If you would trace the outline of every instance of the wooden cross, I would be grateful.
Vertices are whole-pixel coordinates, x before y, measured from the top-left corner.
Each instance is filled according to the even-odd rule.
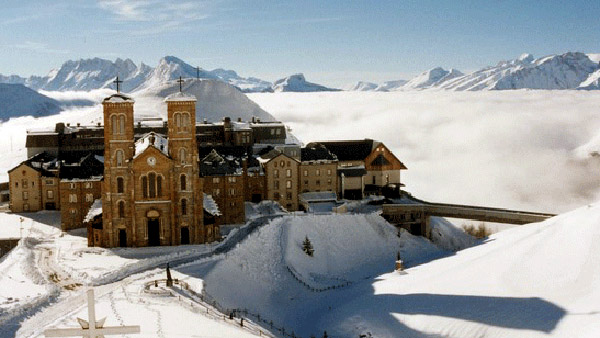
[[[179,83],[179,87],[181,93],[182,91],[182,85],[184,82],[184,81],[180,75],[179,80],[176,81]]]
[[[124,326],[104,327],[105,318],[96,321],[95,317],[94,298],[94,293],[93,289],[87,290],[88,300],[88,315],[89,319],[88,321],[78,318],[77,319],[82,328],[49,329],[45,330],[44,333],[45,337],[72,337],[81,336],[85,338],[104,338],[104,335],[135,334],[140,334],[140,326]]]
[[[116,84],[116,89],[118,94],[120,91],[120,83],[124,82],[121,79],[120,81],[118,75],[115,80],[115,81],[112,82]]]

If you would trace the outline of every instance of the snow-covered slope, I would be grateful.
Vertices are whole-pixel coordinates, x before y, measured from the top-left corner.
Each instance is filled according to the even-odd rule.
[[[578,88],[588,90],[593,90],[600,89],[600,69],[599,69],[589,75],[587,79],[580,84]]]
[[[430,70],[424,72],[420,74],[406,83],[405,85],[400,88],[405,89],[423,89],[433,87],[437,84],[458,77],[465,75],[463,73],[455,69],[446,70],[440,67],[437,67]]]
[[[328,306],[354,298],[354,292],[361,289],[358,285],[384,272],[392,271],[398,251],[407,265],[415,265],[447,253],[423,238],[412,236],[405,231],[400,231],[375,214],[365,215],[297,215],[280,218],[257,230],[224,257],[216,261],[192,263],[176,270],[181,273],[203,279],[205,292],[227,308],[247,308],[251,313],[260,314],[263,319],[272,320],[277,327],[284,325],[288,334],[292,331],[305,338],[329,328],[320,326],[319,317],[328,311]],[[313,258],[302,252],[303,242],[308,237],[314,250]]]
[[[275,118],[252,101],[243,93],[233,86],[220,80],[214,79],[187,79],[183,85],[183,92],[194,95],[197,99],[196,106],[196,114],[197,121],[202,121],[206,119],[210,122],[219,122],[226,116],[231,117],[234,121],[241,117],[243,121],[249,121],[254,116],[259,118],[263,121],[275,121]],[[136,114],[155,116],[158,114],[166,114],[166,108],[163,101],[168,95],[179,91],[179,83],[175,81],[169,81],[135,93],[134,97],[137,102],[145,102],[136,106]]]
[[[63,64],[60,69],[51,73],[47,78],[47,82],[42,85],[40,89],[51,91],[78,90],[89,90],[103,88],[110,86],[114,87],[113,81],[118,76],[123,82],[122,87],[123,91],[130,91],[139,86],[149,72],[150,68],[142,63],[139,68],[134,64],[132,60],[128,59],[123,60],[119,58],[113,61],[97,58],[91,59],[83,59],[75,61],[68,61]]]
[[[236,72],[231,70],[217,69],[210,71],[202,69],[198,69],[186,63],[182,60],[173,56],[166,56],[160,60],[158,64],[148,75],[144,82],[140,85],[138,89],[145,89],[163,85],[171,81],[176,80],[180,77],[187,79],[194,78],[219,80],[239,88],[240,90],[248,92],[260,92],[271,87],[271,83],[255,78],[242,78]]]
[[[486,244],[461,251],[456,255],[407,270],[407,274],[390,273],[379,277],[364,294],[349,301],[325,316],[323,325],[333,327],[332,332],[340,336],[352,337],[369,331],[376,337],[419,337],[427,335],[449,337],[595,337],[600,330],[600,248],[597,244],[600,239],[600,203],[580,208],[541,223],[522,226],[493,235]]]
[[[455,90],[499,90],[528,88],[529,89],[575,89],[595,71],[599,68],[598,63],[592,61],[586,54],[575,52],[570,52],[560,55],[553,55],[536,59],[530,54],[524,54],[516,60],[502,61],[495,66],[486,68],[466,75],[440,82],[434,87]]]
[[[29,116],[37,117],[51,115],[55,114],[61,111],[59,102],[41,94],[21,84],[12,84],[0,83],[0,121],[6,120],[12,117]]]
[[[375,89],[375,91],[390,91],[398,89],[404,86],[407,82],[407,80],[395,80],[391,81],[388,81],[384,82]]]
[[[275,81],[272,87],[273,91],[278,92],[308,92],[331,91],[339,91],[339,89],[329,88],[323,86],[318,84],[312,83],[307,81],[302,73],[298,73]]]
[[[48,75],[43,77],[35,76],[24,78],[16,75],[6,76],[0,75],[0,83],[21,83],[35,90],[58,91],[91,90],[116,86],[113,82],[117,75],[123,81],[121,89],[125,92],[131,92],[136,90],[160,85],[176,79],[180,76],[184,78],[194,78],[198,76],[203,79],[217,79],[237,87],[244,92],[259,92],[271,89],[271,83],[253,77],[245,78],[239,76],[236,72],[231,70],[217,69],[210,71],[200,69],[199,75],[196,68],[173,56],[166,56],[159,61],[157,67],[153,68],[142,63],[138,67],[129,59],[122,60],[118,58],[114,61],[98,58],[66,61],[60,68],[50,71]]]
[[[344,90],[353,91],[370,91],[374,90],[379,86],[375,83],[363,81],[359,81],[349,86]]]

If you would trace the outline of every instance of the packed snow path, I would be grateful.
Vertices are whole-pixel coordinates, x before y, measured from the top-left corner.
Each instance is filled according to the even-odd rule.
[[[164,252],[157,257],[152,257],[123,266],[115,268],[113,272],[96,277],[90,276],[87,271],[82,272],[72,269],[77,262],[66,265],[65,256],[61,255],[61,249],[68,252],[76,253],[67,239],[63,238],[59,231],[53,231],[51,236],[44,232],[32,226],[29,237],[24,240],[36,258],[34,265],[29,268],[36,270],[39,275],[43,276],[50,285],[55,285],[59,288],[51,288],[48,294],[36,301],[25,303],[25,307],[13,308],[9,311],[0,312],[0,337],[12,337],[19,330],[19,336],[30,337],[35,335],[37,324],[19,328],[23,319],[29,317],[40,318],[34,322],[43,323],[52,318],[58,318],[68,312],[79,299],[76,295],[80,293],[82,284],[95,285],[109,285],[118,282],[131,275],[156,268],[170,262],[173,266],[225,253],[233,248],[255,230],[270,220],[281,215],[269,215],[255,218],[245,226],[233,232],[225,241],[212,246],[193,246],[206,249],[197,251],[182,247],[164,248]],[[75,279],[72,274],[88,278],[83,280]],[[34,218],[41,216],[33,213]],[[149,253],[156,249],[149,248]],[[47,220],[48,225],[54,223]]]

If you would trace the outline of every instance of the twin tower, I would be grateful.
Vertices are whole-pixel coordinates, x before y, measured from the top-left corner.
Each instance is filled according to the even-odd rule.
[[[211,225],[204,227],[202,183],[198,170],[198,152],[195,129],[196,113],[196,99],[179,91],[166,98],[168,117],[168,132],[166,136],[152,132],[142,135],[135,135],[134,124],[134,100],[119,92],[103,100],[104,126],[104,178],[102,192],[102,231],[94,231],[94,245],[106,247],[135,247],[168,245],[197,244],[214,241],[219,238],[218,227]]]

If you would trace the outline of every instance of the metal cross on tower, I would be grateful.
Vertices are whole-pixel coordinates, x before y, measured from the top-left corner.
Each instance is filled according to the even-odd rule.
[[[112,82],[116,84],[116,89],[118,94],[120,91],[120,83],[124,82],[121,79],[120,81],[118,75],[115,80]]]
[[[179,87],[181,93],[182,91],[182,85],[184,82],[184,81],[180,75],[179,80],[176,81],[179,82]]]
[[[93,288],[87,291],[88,301],[88,321],[78,318],[77,319],[82,329],[75,328],[55,329],[48,329],[44,331],[45,337],[72,337],[81,336],[87,338],[104,338],[104,335],[138,334],[140,333],[140,326],[123,326],[103,327],[104,325],[105,318],[96,321],[95,317],[94,296]]]

